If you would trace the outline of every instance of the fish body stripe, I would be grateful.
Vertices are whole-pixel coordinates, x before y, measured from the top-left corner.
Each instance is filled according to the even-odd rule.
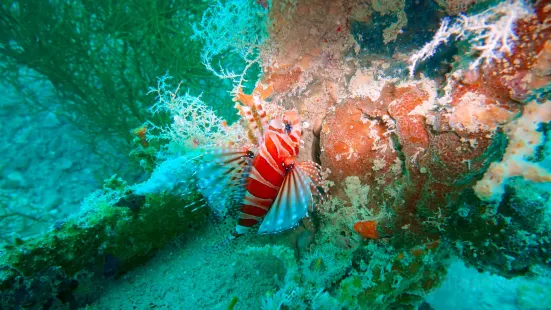
[[[277,167],[280,167],[280,159],[283,157],[281,152],[283,151],[279,143],[277,138],[274,139],[274,134],[269,132],[264,140],[264,145],[263,145],[267,152],[273,159],[274,160]],[[268,154],[262,154],[262,156],[267,157]]]
[[[270,183],[270,186],[266,185],[267,181],[263,181],[266,183],[259,183],[272,189],[273,189],[273,192],[262,188],[260,185],[251,181],[256,181],[256,179],[251,178],[248,185],[243,201],[243,205],[241,207],[241,213],[239,221],[239,225],[247,227],[251,227],[257,223],[266,215],[273,203],[279,189],[279,186],[275,188]],[[258,173],[254,165],[251,169],[252,173],[250,174]],[[256,192],[261,197],[259,197],[251,192]]]
[[[248,192],[247,191],[243,199],[245,205],[253,206],[259,208],[263,209],[267,211],[268,211],[273,202],[273,199],[265,199],[259,198],[255,196]]]
[[[281,183],[278,179],[275,179],[275,183],[274,180],[273,175],[270,175],[266,172],[262,174],[259,171],[256,166],[252,166],[250,176],[251,179],[256,181],[265,186],[275,190],[278,190]],[[267,179],[263,176],[273,176],[269,179]],[[265,164],[264,166],[260,166],[262,167],[266,167]]]
[[[275,135],[278,140],[280,144],[289,154],[294,155],[295,155],[296,157],[294,148],[290,145],[289,145],[288,141],[285,140],[282,136],[283,135]]]
[[[266,199],[273,199],[277,196],[278,190],[275,189],[257,181],[257,180],[250,178],[248,181],[246,188],[246,191],[251,194],[259,198]]]
[[[239,226],[247,227],[251,227],[258,223],[258,221],[254,219],[246,218],[241,218],[243,217],[239,218],[238,223]]]
[[[295,150],[286,140],[279,137],[284,135],[272,131],[266,134],[263,145],[259,148],[259,152],[253,160],[250,177],[247,184],[244,202],[241,208],[241,215],[238,224],[245,227],[250,227],[258,223],[261,220],[257,220],[253,217],[263,218],[268,212],[277,196],[277,195],[287,173],[283,164],[285,158],[297,156]]]
[[[268,136],[270,139],[271,144],[272,142],[272,147],[276,149],[278,152],[277,158],[281,160],[278,161],[282,162],[281,159],[287,157],[290,157],[291,155],[281,144],[279,139],[277,137],[279,134],[271,132]]]
[[[285,158],[293,158],[298,155],[299,147],[298,143],[294,143],[289,137],[283,134],[271,133],[269,135],[274,146],[278,151],[278,157],[282,163]]]
[[[255,214],[250,214],[243,212],[242,213],[240,218],[246,220],[256,220],[257,222],[261,220],[262,218],[262,217],[254,215]]]
[[[273,169],[273,171],[283,176],[285,171],[282,168],[280,164],[276,161],[272,155],[267,149],[265,145],[263,145],[259,150],[259,157],[260,157],[267,162],[266,163]]]
[[[267,211],[267,210],[253,206],[247,205],[243,205],[242,208],[241,218],[249,218],[253,215],[255,219],[259,220],[266,215]]]

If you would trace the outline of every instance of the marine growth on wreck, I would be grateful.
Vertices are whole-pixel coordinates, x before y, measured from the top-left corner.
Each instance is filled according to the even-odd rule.
[[[158,1],[156,5],[136,0],[123,4],[98,4],[93,7],[75,0],[32,5],[26,1],[9,1],[1,5],[0,40],[2,83],[26,91],[22,69],[33,71],[37,79],[47,81],[62,103],[55,107],[56,117],[81,128],[84,143],[98,147],[91,155],[106,160],[105,181],[69,216],[49,219],[39,233],[26,230],[42,210],[14,206],[12,197],[25,188],[1,189],[0,220],[27,224],[1,234],[5,246],[0,251],[0,309],[551,309],[551,4],[549,0],[282,0]],[[65,48],[89,50],[88,54],[49,58],[60,46],[59,37],[73,43]],[[51,13],[35,17],[40,28],[28,27],[36,9]]]

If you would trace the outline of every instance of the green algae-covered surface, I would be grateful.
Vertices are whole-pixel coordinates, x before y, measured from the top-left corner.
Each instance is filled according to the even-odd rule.
[[[64,302],[64,306],[75,307],[82,304],[88,297],[96,295],[99,276],[106,277],[116,277],[146,261],[171,240],[201,225],[204,211],[193,212],[182,207],[197,197],[191,194],[187,199],[166,195],[142,197],[125,192],[125,184],[119,184],[119,189],[108,188],[89,197],[86,208],[79,214],[75,215],[64,221],[55,223],[53,228],[42,235],[24,240],[16,240],[14,245],[6,246],[0,259],[1,273],[1,299],[3,307],[7,309],[21,305],[29,307],[36,307]]]

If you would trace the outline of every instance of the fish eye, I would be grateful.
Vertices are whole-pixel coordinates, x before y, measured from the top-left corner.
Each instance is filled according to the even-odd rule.
[[[285,170],[288,171],[292,170],[294,168],[294,164],[289,164],[291,165],[284,165]]]
[[[292,128],[291,124],[287,123],[285,123],[285,130],[288,135],[290,132],[291,132]]]

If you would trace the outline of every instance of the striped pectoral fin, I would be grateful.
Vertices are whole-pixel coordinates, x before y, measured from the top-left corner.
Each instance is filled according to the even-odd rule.
[[[320,165],[314,162],[310,161],[301,162],[296,165],[304,172],[312,180],[311,185],[313,194],[314,192],[323,202],[327,197],[328,189],[325,177],[326,177],[322,171],[322,169]]]
[[[213,146],[204,150],[202,157],[204,161],[215,162],[222,164],[236,164],[241,165],[246,164],[245,159],[249,158],[248,154],[250,151],[250,147],[225,147]]]
[[[197,167],[195,175],[197,179],[197,183],[199,190],[204,197],[208,204],[218,215],[225,215],[237,202],[241,201],[244,194],[244,183],[248,175],[250,167],[250,160],[248,157],[248,150],[244,148],[228,148],[224,149],[216,149],[206,150],[202,157],[197,160]]]
[[[208,149],[196,162],[197,166],[196,175],[200,182],[202,180],[207,184],[223,180],[232,181],[238,179],[243,179],[243,172],[247,171],[251,163],[250,159],[248,154],[249,150],[245,148],[227,148],[225,149]]]
[[[287,173],[279,192],[268,213],[263,220],[258,232],[260,234],[266,234],[275,233],[295,227],[299,222],[303,218],[308,214],[308,207],[312,201],[312,196],[311,187],[312,181],[305,172],[299,167],[295,166]]]

